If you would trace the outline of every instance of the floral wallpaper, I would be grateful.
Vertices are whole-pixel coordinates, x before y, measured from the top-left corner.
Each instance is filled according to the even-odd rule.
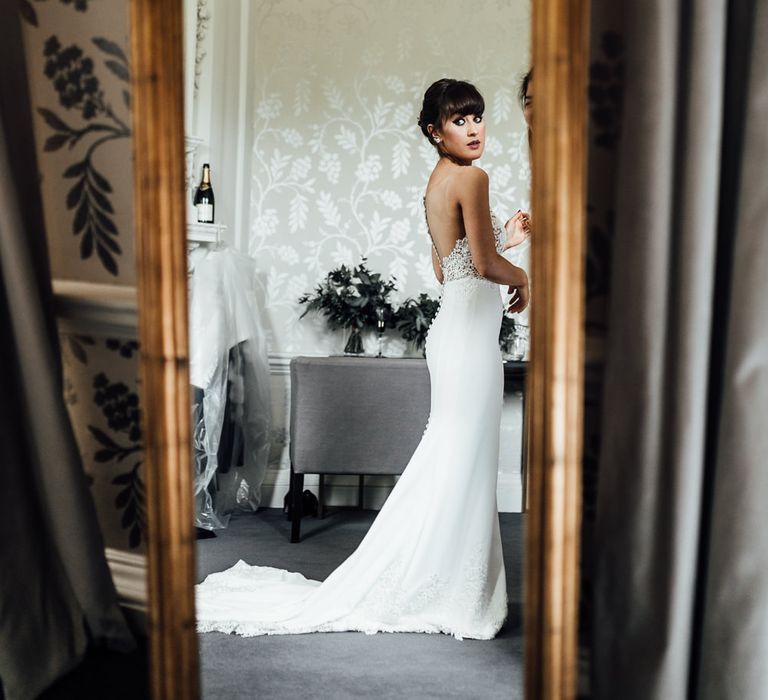
[[[433,275],[421,197],[437,156],[416,125],[423,93],[430,83],[444,75],[474,81],[486,99],[487,145],[481,164],[490,174],[493,206],[503,218],[528,205],[529,171],[526,130],[516,96],[518,80],[528,70],[530,6],[526,1],[477,0],[470,10],[459,0],[385,0],[374,4],[363,0],[285,0],[252,3],[253,30],[256,53],[249,90],[255,90],[249,228],[240,247],[258,261],[262,274],[260,281],[271,353],[339,352],[342,340],[326,332],[322,323],[307,317],[299,321],[298,297],[338,264],[356,264],[365,255],[372,270],[396,278],[400,300],[427,290],[437,297],[439,288]],[[405,346],[391,337],[388,351],[398,355]]]
[[[135,285],[132,219],[132,187],[128,34],[128,3],[124,0],[17,0],[22,21],[36,142],[50,261],[53,279],[121,285]],[[142,551],[146,541],[146,513],[142,470],[142,447],[139,418],[137,342],[131,338],[103,337],[86,329],[86,333],[63,331],[60,337],[67,403],[107,547]]]
[[[71,415],[82,457],[96,503],[103,530],[110,546],[133,549],[142,548],[146,540],[146,510],[144,486],[141,473],[142,445],[139,421],[139,401],[135,377],[138,343],[132,339],[110,338],[65,333],[61,335],[65,382],[65,400]]]
[[[128,284],[135,282],[132,231],[132,177],[130,132],[130,71],[127,53],[128,35],[128,4],[122,1],[98,2],[91,0],[19,0],[20,13],[24,19],[26,56],[30,80],[39,160],[43,174],[42,187],[45,219],[54,278]]]

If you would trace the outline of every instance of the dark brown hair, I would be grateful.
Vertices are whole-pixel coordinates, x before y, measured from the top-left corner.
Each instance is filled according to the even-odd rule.
[[[520,82],[518,93],[518,97],[521,107],[524,108],[525,106],[525,101],[528,92],[528,88],[533,76],[533,69],[531,68],[522,78]]]
[[[463,116],[470,114],[479,115],[483,114],[485,107],[483,98],[475,86],[468,82],[449,78],[443,78],[433,83],[425,92],[421,111],[418,120],[418,124],[423,134],[435,147],[427,126],[431,124],[438,128],[453,115],[457,114]]]

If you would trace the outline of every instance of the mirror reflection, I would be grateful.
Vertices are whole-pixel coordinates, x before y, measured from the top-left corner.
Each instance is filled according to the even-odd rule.
[[[403,697],[494,697],[522,692],[522,535],[525,495],[524,385],[528,334],[528,256],[533,228],[529,205],[529,112],[534,83],[522,80],[528,70],[530,10],[528,1],[425,2],[185,0],[185,89],[190,311],[190,356],[198,568],[197,600],[204,688],[281,697],[322,681],[341,684],[340,698],[383,692]],[[299,651],[303,673],[292,677],[284,660]]]

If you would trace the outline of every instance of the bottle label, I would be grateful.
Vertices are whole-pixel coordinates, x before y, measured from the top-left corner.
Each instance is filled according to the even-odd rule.
[[[213,223],[213,205],[208,203],[201,203],[196,205],[197,211],[197,221],[201,223]]]

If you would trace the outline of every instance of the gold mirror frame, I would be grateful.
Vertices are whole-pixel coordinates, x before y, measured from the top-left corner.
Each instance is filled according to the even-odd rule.
[[[586,134],[589,0],[533,0],[532,55],[535,68],[535,96],[532,209],[537,223],[532,259],[532,344],[527,396],[530,417],[528,510],[525,569],[525,697],[530,700],[575,698],[577,677],[577,631],[582,439]],[[190,436],[185,205],[182,0],[131,0],[134,184],[141,385],[147,496],[150,683],[154,700],[193,700],[199,696],[199,668],[194,603],[195,563]]]

